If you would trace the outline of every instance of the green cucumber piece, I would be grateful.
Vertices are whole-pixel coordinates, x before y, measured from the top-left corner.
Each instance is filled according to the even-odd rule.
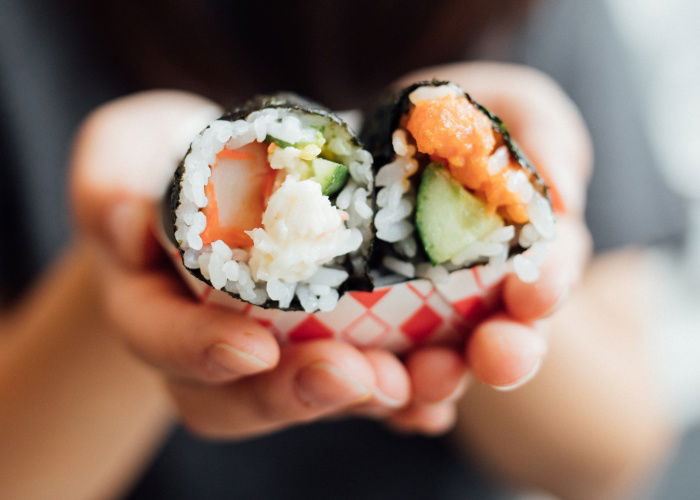
[[[279,146],[283,148],[290,147],[294,145],[292,144],[272,136],[268,134],[266,137],[265,142],[270,143],[268,142],[273,142]]]
[[[494,214],[489,214],[485,203],[473,195],[451,176],[448,170],[439,163],[432,163],[427,166],[422,175],[417,197],[416,212],[416,224],[418,233],[426,253],[434,265],[446,262],[466,248],[472,243],[502,226],[503,222],[500,217]]]
[[[347,181],[349,170],[345,165],[321,158],[316,158],[311,161],[311,165],[313,172],[313,179],[321,185],[323,195],[329,196],[337,192],[342,189]]]
[[[282,140],[273,136],[268,134],[266,137],[265,142],[274,142],[279,146],[283,148],[290,147],[295,147],[299,149],[310,144],[316,144],[321,148],[325,144],[326,140],[321,130],[316,130],[316,136],[314,141],[308,142],[298,142],[293,144]]]

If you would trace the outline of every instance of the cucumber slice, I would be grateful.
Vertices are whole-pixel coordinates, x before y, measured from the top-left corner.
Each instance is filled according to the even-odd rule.
[[[290,147],[295,147],[300,149],[309,144],[316,144],[321,148],[326,142],[325,136],[323,134],[322,130],[316,130],[316,136],[314,141],[308,142],[298,142],[293,144],[268,134],[265,139],[265,142],[269,143],[272,142],[283,148]]]
[[[422,175],[417,197],[416,216],[416,226],[425,251],[434,265],[443,263],[455,256],[476,240],[501,227],[503,223],[500,217],[494,214],[489,214],[485,203],[470,193],[451,177],[448,170],[438,163],[432,163],[427,166]]]
[[[329,196],[337,192],[342,189],[347,181],[349,170],[345,165],[321,158],[316,158],[311,161],[311,165],[313,172],[313,178],[321,185],[323,194]]]
[[[292,144],[272,136],[268,134],[265,139],[265,142],[270,143],[268,142],[273,142],[279,146],[283,148],[290,147],[294,145]]]

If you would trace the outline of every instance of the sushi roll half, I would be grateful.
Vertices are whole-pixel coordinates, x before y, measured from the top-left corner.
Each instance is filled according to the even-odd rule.
[[[195,138],[175,174],[166,198],[165,231],[180,251],[184,265],[190,272],[213,287],[255,305],[310,312],[332,310],[345,289],[367,289],[366,265],[373,234],[371,193],[373,188],[372,158],[341,119],[315,104],[291,94],[257,97],[214,121]]]
[[[555,222],[546,184],[512,141],[503,122],[473,100],[457,84],[440,81],[419,82],[395,94],[370,114],[362,134],[365,143],[374,156],[377,212],[374,221],[376,229],[376,248],[373,266],[386,281],[425,277],[442,283],[451,271],[487,263],[503,273],[513,271],[525,282],[535,281],[539,276],[539,266],[544,259],[547,243],[555,235]]]

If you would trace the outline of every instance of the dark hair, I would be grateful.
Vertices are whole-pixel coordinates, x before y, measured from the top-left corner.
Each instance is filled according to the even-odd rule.
[[[257,92],[286,89],[309,95],[336,107],[352,106],[365,101],[403,73],[423,66],[464,59],[468,50],[486,29],[516,20],[529,2],[521,0],[438,0],[430,1],[360,0],[351,1],[311,0],[277,2],[273,0],[239,2],[220,0],[211,1],[155,0],[137,2],[77,0],[103,55],[142,87],[177,87],[202,93],[225,103]]]

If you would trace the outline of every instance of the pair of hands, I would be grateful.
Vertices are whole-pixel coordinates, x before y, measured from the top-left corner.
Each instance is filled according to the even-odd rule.
[[[579,275],[591,247],[582,219],[585,186],[590,168],[590,149],[585,129],[573,105],[553,82],[531,69],[495,63],[468,63],[429,69],[405,77],[404,83],[434,77],[458,82],[474,97],[505,120],[513,135],[555,189],[553,199],[558,215],[558,235],[538,282],[525,285],[514,276],[507,277],[502,288],[504,312],[481,323],[468,338],[463,353],[447,347],[425,346],[402,358],[381,349],[359,349],[340,341],[326,340],[279,346],[272,334],[253,320],[216,306],[197,303],[175,274],[153,236],[163,190],[192,138],[222,112],[215,104],[195,95],[170,91],[147,92],[119,99],[100,107],[85,120],[76,141],[72,163],[72,197],[82,240],[95,255],[95,275],[102,291],[103,318],[137,356],[164,373],[170,393],[184,422],[201,435],[226,438],[248,436],[332,415],[353,414],[384,419],[390,426],[405,431],[439,433],[449,429],[456,418],[455,402],[468,387],[468,371],[483,383],[502,388],[515,388],[536,373],[547,347],[539,320],[555,310]]]

